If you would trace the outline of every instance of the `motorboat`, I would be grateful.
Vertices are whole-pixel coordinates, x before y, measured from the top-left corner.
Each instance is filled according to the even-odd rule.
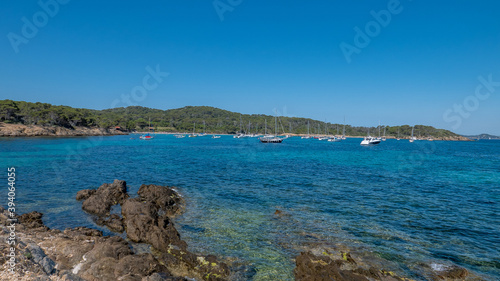
[[[362,140],[361,145],[376,145],[380,144],[381,140],[380,139],[369,136],[367,137],[366,137]]]

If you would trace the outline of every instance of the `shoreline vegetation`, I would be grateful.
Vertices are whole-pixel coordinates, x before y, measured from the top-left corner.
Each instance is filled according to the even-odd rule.
[[[8,137],[55,136],[82,136],[115,135],[139,132],[147,132],[185,134],[194,132],[199,133],[204,132],[208,134],[233,134],[242,133],[263,135],[266,131],[266,120],[269,125],[275,116],[259,114],[243,114],[206,106],[189,106],[177,109],[163,110],[134,106],[102,110],[95,110],[58,106],[39,102],[35,103],[20,101],[0,100],[0,136]],[[344,124],[324,122],[307,118],[289,117],[279,117],[279,130],[281,135],[303,136],[308,134],[308,128],[311,135],[341,135]],[[394,126],[358,127],[345,124],[345,133],[347,137],[366,137],[368,130],[374,137],[380,131],[385,131],[388,139],[395,138],[399,135],[401,139],[408,139],[411,135],[412,127],[408,125]],[[443,129],[437,129],[431,126],[414,125],[415,136],[419,139],[450,140],[470,141],[471,139]],[[267,126],[267,132],[271,132],[271,127]]]
[[[63,231],[49,228],[42,221],[43,214],[35,211],[21,215],[16,215],[16,229],[19,234],[15,249],[17,254],[16,269],[14,273],[4,270],[0,272],[0,280],[76,280],[121,280],[152,281],[175,280],[179,281],[196,280],[222,281],[237,280],[250,280],[255,273],[250,263],[246,265],[234,258],[195,254],[190,251],[175,226],[175,217],[185,211],[186,203],[175,187],[152,185],[142,185],[137,193],[138,197],[130,198],[125,181],[115,179],[113,183],[105,183],[97,189],[84,189],[77,192],[75,200],[82,201],[82,209],[97,225],[106,226],[113,234],[104,236],[102,231],[86,227],[67,228]],[[388,261],[364,251],[348,249],[341,245],[318,241],[312,244],[299,246],[295,258],[294,279],[298,281],[314,280],[363,281],[377,280],[386,281],[409,281],[414,280],[405,277]],[[483,280],[472,272],[452,263],[447,264],[421,263],[415,268],[420,276],[424,276],[430,280]],[[7,210],[0,207],[1,238],[6,240],[8,235],[7,222],[11,216]],[[291,220],[290,215],[284,211],[276,210],[275,214],[270,214],[270,219]],[[117,213],[110,211],[119,204],[121,210]],[[6,244],[1,244],[0,250],[5,250]],[[9,266],[4,260],[3,267]]]

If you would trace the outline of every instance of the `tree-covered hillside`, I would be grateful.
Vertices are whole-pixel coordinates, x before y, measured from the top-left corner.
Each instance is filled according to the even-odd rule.
[[[69,128],[77,126],[96,127],[106,128],[118,126],[128,131],[141,130],[148,130],[149,122],[156,131],[175,132],[193,132],[194,126],[197,133],[205,132],[210,133],[236,133],[242,131],[248,133],[264,134],[267,120],[267,132],[274,132],[275,116],[265,115],[250,115],[242,114],[207,106],[188,106],[183,108],[166,110],[153,109],[139,106],[101,110],[82,109],[65,106],[56,106],[45,103],[33,103],[21,101],[0,100],[0,122],[21,123],[27,125],[58,126]],[[328,134],[338,134],[342,134],[343,124],[333,124],[305,118],[289,117],[278,117],[278,125],[280,133],[306,134],[309,126],[311,134],[324,134],[326,129]],[[438,138],[459,136],[452,132],[428,126],[415,125],[415,136],[426,137],[432,136]],[[378,135],[378,128],[358,127],[345,125],[346,135],[357,136],[365,136],[370,129],[371,135]],[[401,126],[385,126],[387,136],[397,136],[399,131],[400,137],[411,136],[411,127],[407,125]],[[380,128],[383,135],[384,126]]]

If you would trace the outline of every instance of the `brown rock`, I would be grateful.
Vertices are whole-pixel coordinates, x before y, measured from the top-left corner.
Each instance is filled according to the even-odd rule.
[[[86,190],[82,190],[78,191],[76,196],[76,200],[80,201],[81,200],[85,200],[89,198],[91,196],[95,194],[97,190],[93,189],[84,189]]]
[[[124,230],[123,218],[116,214],[113,214],[106,218],[98,218],[96,221],[97,224],[107,226],[110,230],[115,232],[122,233]]]
[[[173,244],[184,249],[188,246],[186,243],[180,239],[180,235],[175,228],[172,221],[166,215],[158,216],[157,209],[152,203],[146,202],[142,202],[137,198],[126,200],[122,207],[122,214],[124,218],[124,222],[127,235],[133,242],[143,242],[151,244],[155,248],[164,252],[169,249],[169,244]]]
[[[367,281],[370,280],[356,272],[347,270],[342,270],[341,265],[346,261],[338,260],[333,260],[325,256],[316,256],[309,252],[305,253],[302,252],[296,259],[296,267],[294,270],[295,280],[302,281],[316,280],[320,281],[324,280],[349,281]]]
[[[469,275],[468,271],[464,268],[460,267],[456,265],[451,265],[442,271],[438,272],[439,273],[437,275],[439,279],[444,280],[464,280],[462,279]]]
[[[155,185],[141,185],[138,194],[143,201],[150,202],[157,206],[159,210],[170,216],[172,216],[180,212],[182,199],[177,192],[174,191],[171,187]]]
[[[156,272],[165,272],[168,270],[163,266],[156,260],[152,254],[147,253],[139,255],[130,255],[126,256],[119,260],[114,272],[115,276],[122,276],[130,274],[141,277],[139,280]]]
[[[25,227],[32,228],[37,228],[42,227],[47,229],[48,231],[48,228],[44,225],[42,220],[43,214],[35,211],[28,213],[22,215],[18,217],[19,222],[23,224]]]
[[[113,184],[104,184],[99,187],[96,192],[89,197],[84,201],[82,205],[82,209],[89,213],[101,216],[109,215],[110,210],[112,206],[117,204],[121,204],[129,197],[127,193],[126,185],[125,181],[118,180],[114,180]]]

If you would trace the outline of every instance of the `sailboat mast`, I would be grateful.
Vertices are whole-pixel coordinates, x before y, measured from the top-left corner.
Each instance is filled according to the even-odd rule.
[[[278,134],[277,131],[278,133],[277,126],[277,116],[275,116],[275,136],[278,136]]]
[[[265,135],[267,135],[267,119],[265,119]]]
[[[344,119],[343,130],[343,136],[345,136],[345,117],[344,115]]]

